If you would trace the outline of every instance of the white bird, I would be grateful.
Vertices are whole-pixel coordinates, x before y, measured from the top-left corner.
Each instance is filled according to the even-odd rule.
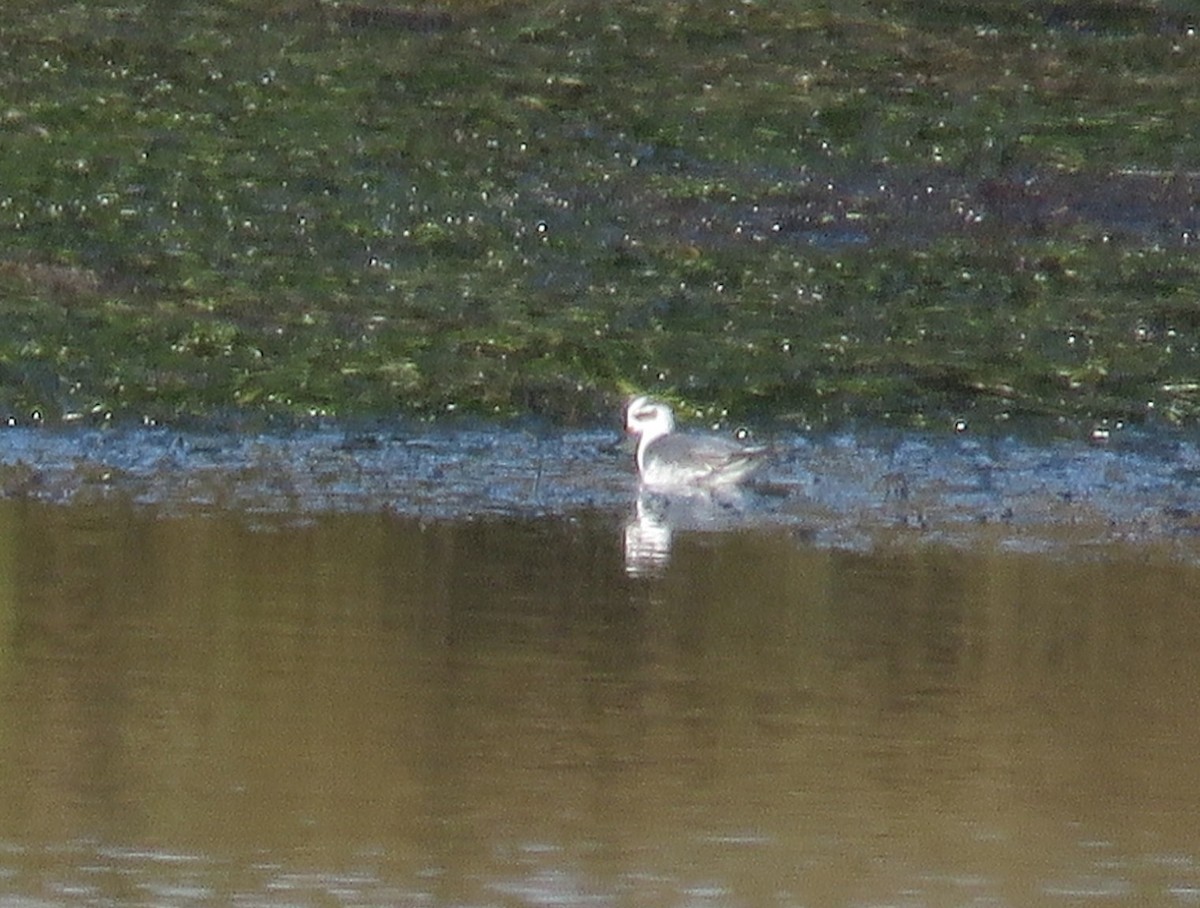
[[[669,406],[645,396],[632,398],[626,409],[626,432],[637,437],[636,462],[643,486],[657,488],[689,488],[712,489],[733,486],[748,478],[763,465],[768,448],[761,446],[749,446],[718,436],[674,433],[675,426],[673,414]]]

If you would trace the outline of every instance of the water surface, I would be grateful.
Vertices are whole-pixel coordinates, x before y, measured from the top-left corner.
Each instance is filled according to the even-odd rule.
[[[1197,729],[1200,563],[1179,515],[1192,493],[1178,480],[1185,452],[997,447],[1044,466],[1038,481],[1058,490],[1054,521],[992,520],[993,506],[1007,500],[1019,515],[1035,497],[996,461],[989,483],[962,490],[955,477],[987,466],[980,452],[907,437],[889,448],[843,439],[784,444],[768,490],[739,506],[674,524],[666,558],[632,571],[625,542],[637,501],[627,464],[599,433],[522,445],[500,432],[485,451],[463,437],[380,435],[373,445],[332,433],[258,440],[117,431],[109,435],[11,435],[0,519],[0,886],[6,905],[865,905],[1194,904],[1200,900],[1200,733]],[[443,484],[459,490],[438,508],[412,506],[425,479],[416,467],[371,487],[371,457],[393,464],[444,444]],[[491,508],[465,506],[472,476],[499,478]],[[1137,494],[1161,519],[1112,529]],[[842,503],[855,534],[817,518]],[[537,449],[575,454],[575,460],[542,456],[542,479],[529,467]],[[54,446],[70,440],[76,456],[53,461]],[[549,481],[571,471],[579,488]]]

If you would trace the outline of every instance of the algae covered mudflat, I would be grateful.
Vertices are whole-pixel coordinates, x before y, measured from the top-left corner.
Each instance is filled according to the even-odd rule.
[[[1200,19],[1186,2],[639,3],[255,3],[169,2],[11,3],[0,10],[4,103],[0,125],[0,414],[12,420],[203,416],[232,411],[272,414],[529,413],[588,423],[631,387],[664,393],[700,409],[734,407],[810,427],[861,417],[932,426],[1033,414],[1072,421],[1190,421],[1200,401],[1198,286]]]

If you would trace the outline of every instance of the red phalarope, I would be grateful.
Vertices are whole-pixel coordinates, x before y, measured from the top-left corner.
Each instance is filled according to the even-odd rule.
[[[669,406],[644,395],[631,400],[626,409],[626,432],[637,437],[636,461],[642,484],[648,488],[703,489],[729,488],[747,479],[763,465],[768,449],[764,446],[749,446],[717,436],[692,434],[676,434],[673,414]]]

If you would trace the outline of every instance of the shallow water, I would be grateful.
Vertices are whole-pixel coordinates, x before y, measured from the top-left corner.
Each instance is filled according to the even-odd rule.
[[[655,563],[628,567],[655,570],[668,562],[674,535],[757,528],[791,532],[819,546],[868,550],[881,546],[945,545],[1035,551],[1077,557],[1114,540],[1161,549],[1190,562],[1200,555],[1200,443],[1193,433],[1123,431],[1094,434],[1092,442],[1035,436],[1035,426],[1022,435],[928,434],[876,429],[814,436],[770,435],[756,439],[772,448],[771,466],[747,494],[717,499],[638,497],[630,452],[615,430],[557,432],[537,423],[511,429],[488,425],[428,426],[396,423],[347,427],[332,424],[271,433],[126,427],[91,429],[10,429],[0,432],[0,496],[64,504],[122,501],[157,514],[236,513],[251,521],[267,515],[301,522],[329,512],[372,513],[454,522],[488,517],[604,519],[615,526],[614,539],[667,545]]]
[[[768,488],[739,502],[641,502],[670,532],[659,558],[631,559],[628,539],[639,508],[626,461],[603,433],[563,436],[510,433],[313,432],[254,439],[157,431],[9,434],[0,541],[0,899],[3,905],[865,905],[1194,904],[1200,900],[1200,731],[1197,726],[1200,564],[1187,526],[1189,449],[1181,440],[1108,448],[913,438],[781,440]]]

